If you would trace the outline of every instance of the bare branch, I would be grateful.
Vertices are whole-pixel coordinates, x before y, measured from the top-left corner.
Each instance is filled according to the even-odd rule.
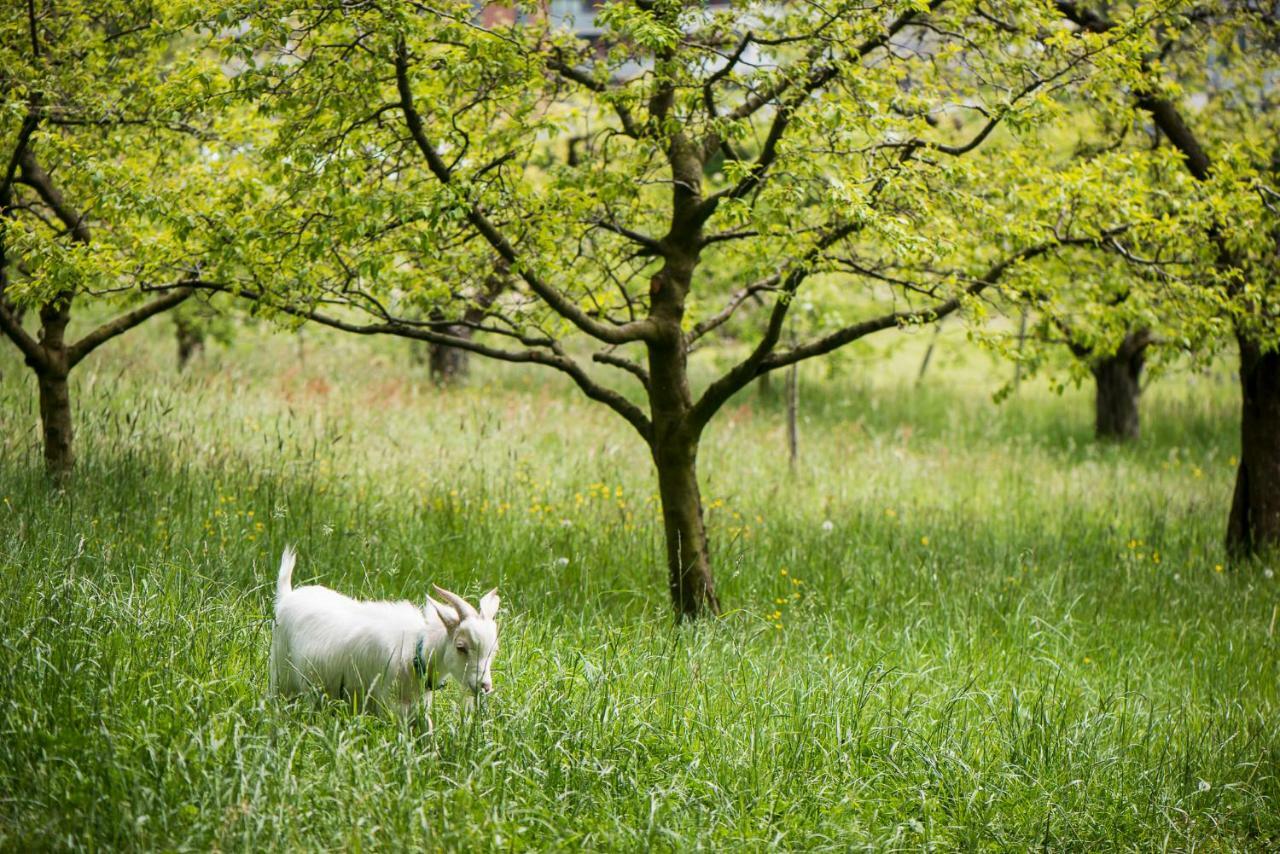
[[[151,301],[111,320],[101,325],[67,348],[67,368],[73,367],[95,349],[107,341],[139,325],[155,315],[173,308],[191,296],[195,291],[190,287],[177,287],[162,294]]]
[[[956,296],[925,308],[902,312],[893,312],[852,325],[780,353],[772,353],[760,362],[758,373],[762,373],[824,354],[875,332],[913,324],[935,322],[953,313],[961,307],[966,299],[976,296],[997,283],[1010,270],[1024,262],[1064,246],[1100,246],[1107,238],[1124,230],[1119,228],[1110,230],[1101,237],[1061,238],[1030,246],[998,261]]]
[[[691,344],[728,321],[743,303],[754,296],[762,292],[773,290],[781,280],[781,274],[775,273],[757,282],[740,289],[733,293],[725,306],[718,312],[695,325],[686,338],[687,343]]]
[[[636,377],[648,392],[650,385],[649,373],[641,366],[635,362],[607,351],[594,353],[592,357],[595,362],[608,365],[626,371]]]
[[[594,381],[576,361],[561,352],[548,352],[535,349],[509,350],[462,337],[443,333],[395,318],[378,323],[358,324],[294,304],[273,302],[265,293],[204,280],[185,280],[183,286],[208,291],[229,293],[286,314],[350,333],[364,335],[388,335],[419,340],[460,349],[493,359],[516,363],[531,363],[545,365],[568,375],[585,395],[608,406],[630,423],[647,443],[653,438],[651,422],[641,409],[618,392]]]
[[[591,220],[592,224],[624,237],[646,249],[646,254],[658,254],[660,250],[660,240],[628,228],[612,220],[598,217]]]
[[[710,385],[692,408],[689,415],[691,428],[697,433],[701,430],[723,403],[759,373],[758,366],[777,344],[791,297],[809,274],[813,265],[829,247],[857,231],[863,226],[859,223],[845,223],[833,227],[820,237],[815,244],[781,281],[780,293],[764,333],[751,354]]]

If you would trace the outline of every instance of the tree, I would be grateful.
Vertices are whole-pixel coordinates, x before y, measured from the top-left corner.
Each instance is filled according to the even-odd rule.
[[[186,300],[194,291],[179,282],[194,271],[199,255],[190,245],[195,223],[171,222],[172,211],[213,187],[214,177],[200,153],[208,154],[208,128],[201,105],[221,79],[214,64],[182,36],[186,11],[177,3],[162,6],[121,1],[48,3],[29,0],[0,8],[0,293],[0,330],[17,347],[37,378],[46,465],[59,480],[73,468],[74,456],[69,373],[99,346]],[[127,305],[121,312],[74,339],[68,333],[74,308],[86,302]],[[34,308],[40,328],[34,335],[24,327],[22,308]]]
[[[1147,48],[1131,56],[1132,67],[1124,73],[1130,85],[1111,94],[1132,93],[1125,105],[1146,117],[1178,153],[1195,189],[1184,194],[1185,217],[1202,259],[1200,275],[1162,280],[1168,302],[1178,304],[1185,337],[1229,334],[1238,348],[1241,395],[1241,447],[1225,542],[1233,555],[1248,556],[1280,544],[1280,303],[1280,209],[1280,126],[1273,73],[1280,43],[1280,11],[1267,4],[1220,2],[1186,10],[1149,34]],[[1114,18],[1083,3],[1057,2],[1061,13],[1079,28],[1081,41],[1109,37],[1119,30],[1149,25],[1121,11]],[[1188,120],[1179,92],[1194,91],[1203,101],[1195,122]]]
[[[1094,245],[1123,229],[1123,206],[1108,204],[1111,184],[1085,169],[1064,177],[1039,165],[1035,128],[1067,115],[1056,101],[1127,47],[1129,32],[1081,45],[1051,4],[845,0],[829,6],[743,3],[719,11],[669,0],[613,3],[598,10],[604,49],[586,45],[532,13],[509,25],[483,26],[467,4],[307,4],[275,0],[258,4],[249,25],[228,37],[225,60],[236,66],[235,88],[262,116],[265,191],[258,206],[216,224],[226,246],[197,286],[233,292],[263,308],[359,334],[393,334],[559,371],[630,424],[649,448],[659,484],[671,600],[681,618],[718,610],[697,477],[698,445],[720,407],[753,379],[876,333],[958,314],[981,321],[983,292],[1033,274],[1035,260],[1065,245]],[[691,350],[755,296],[769,300],[768,317],[738,362],[696,393],[687,367]],[[802,288],[816,301],[841,306],[794,344],[781,341],[792,303]],[[457,309],[457,293],[478,291],[496,256],[511,270],[512,289],[471,315]],[[422,306],[454,307],[450,316],[420,319]],[[605,381],[604,367],[633,384],[624,392]],[[573,158],[560,157],[564,137],[577,138]]]
[[[476,293],[456,293],[452,300],[460,305],[460,323],[451,324],[440,329],[445,335],[470,340],[473,336],[474,325],[480,323],[489,309],[508,286],[508,274],[501,263],[497,263],[493,272]],[[432,381],[440,386],[452,385],[464,379],[469,371],[469,352],[462,348],[440,343],[427,343],[427,362]],[[447,322],[450,314],[446,307],[432,306],[429,315],[432,320],[438,322]]]

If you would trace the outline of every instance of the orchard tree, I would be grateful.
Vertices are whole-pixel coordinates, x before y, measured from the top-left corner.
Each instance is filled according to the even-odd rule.
[[[130,0],[28,0],[0,6],[0,332],[14,344],[36,376],[46,465],[59,480],[74,466],[73,423],[68,379],[71,371],[99,346],[189,298],[194,291],[179,282],[197,271],[200,252],[192,248],[199,231],[190,216],[216,194],[205,101],[224,82],[214,56],[202,57],[185,21],[196,21],[180,3],[137,3]],[[69,331],[74,312],[92,305],[95,319],[118,305],[117,314],[75,337]],[[23,321],[33,314],[39,331],[29,331]]]
[[[1280,116],[1275,71],[1280,55],[1280,11],[1271,3],[1222,1],[1188,6],[1149,30],[1144,51],[1128,54],[1130,68],[1118,63],[1109,69],[1118,83],[1100,106],[1150,124],[1179,155],[1188,186],[1180,193],[1191,249],[1198,252],[1200,264],[1193,273],[1175,271],[1152,280],[1181,340],[1233,339],[1238,351],[1241,398],[1240,451],[1226,540],[1231,553],[1247,556],[1280,544],[1280,141]],[[1083,45],[1149,24],[1137,9],[1058,1],[1059,11],[1078,28]],[[1132,258],[1138,265],[1151,266],[1151,259]]]
[[[1069,117],[1057,100],[1133,50],[1130,29],[1082,44],[1052,3],[843,0],[826,6],[740,2],[716,9],[674,0],[615,2],[597,9],[601,40],[588,45],[526,6],[511,25],[483,26],[469,3],[254,1],[223,8],[215,23],[246,22],[228,37],[225,58],[239,95],[257,108],[262,124],[262,184],[244,185],[258,202],[210,221],[226,245],[198,286],[237,293],[262,307],[358,334],[397,335],[559,371],[633,427],[655,462],[671,598],[680,618],[718,611],[698,483],[698,446],[714,416],[733,395],[762,374],[831,352],[871,334],[957,315],[981,322],[985,292],[1034,274],[1035,260],[1065,245],[1094,245],[1125,229],[1123,205],[1106,204],[1112,177],[1085,170],[1068,177],[1043,165],[1036,129]],[[690,380],[689,357],[701,340],[756,297],[768,301],[768,317],[737,362],[700,389]],[[793,343],[783,336],[796,296],[833,308]],[[470,299],[492,273],[494,255],[511,273],[511,287],[485,307]]]

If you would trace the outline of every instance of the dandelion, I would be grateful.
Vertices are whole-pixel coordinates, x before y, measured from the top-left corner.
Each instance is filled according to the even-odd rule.
[[[782,576],[786,576],[788,575],[788,571],[785,567],[781,569],[780,570],[780,575]]]
[[[1224,573],[1224,566],[1221,564],[1215,564],[1214,569],[1215,573]]]
[[[829,533],[835,528],[834,523],[830,520],[826,520],[822,523],[821,527],[823,531]]]
[[[559,567],[567,567],[570,561],[568,557],[564,557],[562,556],[555,559],[555,565]]]
[[[886,508],[884,512],[885,516],[889,518],[895,518],[897,515],[897,511],[892,508]]]
[[[1083,661],[1084,664],[1088,665],[1093,663],[1093,659],[1092,658],[1088,656],[1084,656]]]
[[[1205,780],[1201,779],[1198,783],[1198,790],[1202,793],[1210,791],[1212,787],[1211,783]]]
[[[1238,459],[1235,455],[1231,455],[1228,460],[1228,465],[1231,469],[1237,467],[1238,463]]]
[[[1159,551],[1155,551],[1152,555],[1152,559],[1153,563],[1158,564],[1161,562],[1161,557]]]
[[[928,536],[921,536],[920,542],[922,546],[928,546],[930,541]]]
[[[775,604],[780,605],[784,604],[784,600],[780,598],[775,598]]]
[[[1134,539],[1130,539],[1127,544],[1127,548],[1131,550],[1135,549],[1138,545],[1138,541]]]
[[[1270,568],[1266,568],[1263,573],[1265,578],[1269,580],[1274,577],[1274,571]]]

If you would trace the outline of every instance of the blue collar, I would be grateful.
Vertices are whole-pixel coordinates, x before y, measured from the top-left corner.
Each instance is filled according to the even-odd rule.
[[[424,646],[425,638],[419,637],[416,645],[413,663],[414,671],[420,678],[426,675],[427,669],[427,662],[424,656]]]
[[[424,649],[425,641],[425,637],[420,637],[417,642],[413,662],[413,667],[416,674],[419,678],[427,677],[427,687],[434,690],[436,686],[434,683],[434,669],[431,665],[431,661],[426,655]]]

